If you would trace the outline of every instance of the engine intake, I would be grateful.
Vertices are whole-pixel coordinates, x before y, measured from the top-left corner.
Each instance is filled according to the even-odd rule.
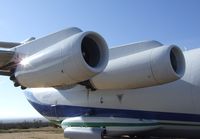
[[[93,67],[97,66],[100,60],[100,53],[98,44],[91,38],[89,37],[85,37],[82,41],[81,47],[82,55],[84,59],[89,66]],[[88,47],[89,46],[91,47]]]
[[[171,49],[170,54],[170,59],[171,65],[175,73],[181,77],[182,76],[183,76],[184,71],[185,67],[183,66],[185,66],[183,55],[180,51],[181,50],[176,48],[178,47],[175,47]]]

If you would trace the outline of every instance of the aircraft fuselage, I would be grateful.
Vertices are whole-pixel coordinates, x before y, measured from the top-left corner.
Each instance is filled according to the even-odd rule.
[[[48,88],[30,89],[25,92],[27,98],[34,108],[49,120],[60,123],[63,128],[70,127],[98,127],[105,128],[108,135],[133,134],[138,134],[142,133],[141,131],[147,135],[185,137],[200,137],[199,131],[200,131],[200,77],[199,78],[200,70],[200,62],[198,62],[200,55],[200,49],[189,50],[184,53],[186,64],[186,68],[184,76],[179,80],[166,84],[157,86],[138,89],[116,90],[100,90],[92,91],[81,85],[72,86],[67,88]]]

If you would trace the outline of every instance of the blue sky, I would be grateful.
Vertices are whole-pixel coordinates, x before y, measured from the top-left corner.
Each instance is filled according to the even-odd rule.
[[[110,48],[111,47],[123,44],[145,40],[149,40],[154,39],[160,41],[165,44],[177,44],[183,49],[192,49],[200,46],[200,0],[50,0],[52,1],[46,0],[0,0],[0,40],[5,41],[13,41],[20,42],[32,36],[38,38],[61,29],[74,26],[79,27],[83,30],[91,30],[100,33],[106,40]],[[13,87],[13,83],[6,77],[0,77],[0,118],[25,117],[34,117],[39,115],[30,105],[25,98],[21,90]]]

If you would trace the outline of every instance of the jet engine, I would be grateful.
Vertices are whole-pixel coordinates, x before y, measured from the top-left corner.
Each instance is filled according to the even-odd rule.
[[[155,86],[174,81],[181,78],[185,71],[185,60],[182,52],[176,45],[164,46],[156,41],[149,41],[125,45],[118,48],[114,48],[109,50],[105,40],[99,34],[90,31],[84,32],[77,28],[69,28],[42,38],[25,43],[18,47],[14,48],[16,57],[20,60],[15,69],[11,69],[11,75],[10,79],[14,81],[16,86],[21,86],[23,88],[27,87],[31,88],[36,87],[59,87],[68,86],[76,84],[80,84],[92,89],[92,90],[99,89],[131,89]],[[109,62],[107,61],[109,56]]]
[[[168,46],[161,46],[152,48],[147,50],[143,50],[139,52],[124,55],[118,54],[121,57],[115,57],[114,59],[110,59],[108,65],[104,71],[98,75],[92,78],[89,83],[93,89],[133,89],[137,88],[148,87],[162,84],[171,82],[181,78],[184,74],[185,68],[185,60],[182,51],[178,47],[174,45]],[[122,48],[127,49],[126,46],[122,46]],[[142,46],[138,47],[142,49]]]
[[[43,38],[39,39],[37,45],[36,48],[39,45],[44,45],[44,49],[41,50],[33,54],[23,58],[19,64],[18,64],[16,69],[14,75],[16,79],[15,83],[16,82],[24,87],[53,87],[57,86],[70,85],[81,82],[87,80],[91,78],[97,74],[102,72],[105,68],[107,64],[108,60],[108,48],[106,43],[104,39],[98,34],[94,32],[84,32],[78,31],[78,32],[62,40],[56,42],[49,46],[45,46],[48,42],[52,42],[53,37],[46,37],[44,41],[42,40]],[[31,43],[34,43],[34,41],[26,45],[31,46]],[[56,35],[57,34],[53,34],[55,37],[56,40]],[[58,39],[63,33],[61,35],[57,37]]]

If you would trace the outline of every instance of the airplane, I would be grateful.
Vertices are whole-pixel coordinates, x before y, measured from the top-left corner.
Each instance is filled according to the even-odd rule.
[[[75,27],[71,27],[57,32],[38,39],[32,38],[20,43],[16,42],[0,42],[0,74],[10,77],[13,82],[15,87],[21,87],[24,91],[25,96],[32,106],[42,115],[52,122],[62,127],[64,131],[64,137],[72,139],[103,139],[107,137],[120,137],[124,136],[135,137],[161,137],[200,138],[200,76],[200,62],[197,61],[200,57],[200,48],[189,50],[183,52],[177,45],[166,45],[154,40],[139,42],[114,47],[109,49],[105,40],[100,34],[92,31],[84,31]]]

